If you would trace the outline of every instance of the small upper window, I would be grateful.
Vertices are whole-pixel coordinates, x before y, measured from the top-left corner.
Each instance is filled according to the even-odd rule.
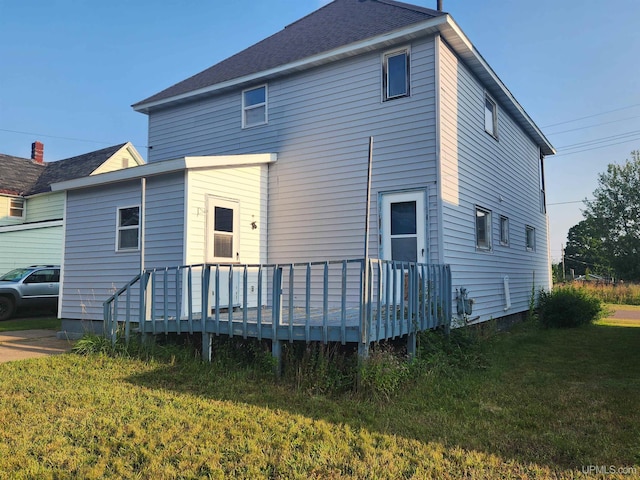
[[[508,217],[502,216],[500,216],[500,243],[503,245],[509,245],[509,221]]]
[[[118,208],[117,215],[117,251],[138,250],[140,247],[140,207],[136,206],[134,207]]]
[[[525,237],[526,245],[526,249],[529,251],[535,251],[535,228],[527,225],[525,230],[526,238]]]
[[[383,68],[384,101],[401,97],[409,96],[410,92],[409,83],[409,52],[407,48],[402,50],[389,53],[384,55]]]
[[[242,97],[243,107],[243,115],[242,124],[243,128],[266,124],[267,122],[267,86],[265,85],[259,87],[243,91]]]
[[[485,95],[484,127],[486,132],[497,138],[498,134],[497,111],[497,107],[495,102],[487,95]]]
[[[492,246],[491,241],[491,211],[478,207],[476,207],[476,213],[475,217],[476,225],[476,247],[480,250],[491,250]]]
[[[9,204],[9,217],[14,218],[24,218],[24,199],[20,198],[11,198]]]

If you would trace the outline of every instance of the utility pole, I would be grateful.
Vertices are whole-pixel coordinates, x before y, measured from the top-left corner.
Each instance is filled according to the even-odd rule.
[[[562,260],[562,276],[563,282],[566,281],[565,268],[565,255],[564,246],[561,242]]]

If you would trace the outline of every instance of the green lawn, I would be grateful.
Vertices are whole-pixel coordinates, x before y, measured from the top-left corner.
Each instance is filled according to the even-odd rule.
[[[43,316],[41,317],[28,317],[11,319],[0,322],[0,332],[23,330],[39,329],[56,330],[60,330],[61,322],[59,319],[50,317]]]
[[[182,360],[144,361],[133,358],[67,354],[40,359],[0,364],[0,478],[390,478],[499,479],[506,478],[591,478],[596,466],[616,467],[621,473],[606,478],[636,478],[640,474],[640,329],[599,324],[572,330],[541,330],[529,323],[486,341],[486,368],[441,368],[421,373],[390,400],[373,400],[354,393],[328,396],[310,394],[246,368],[221,363],[206,365]]]

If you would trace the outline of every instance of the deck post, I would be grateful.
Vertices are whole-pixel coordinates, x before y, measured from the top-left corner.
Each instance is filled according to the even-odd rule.
[[[213,335],[211,333],[207,333],[203,331],[202,334],[202,357],[204,361],[211,362],[212,360],[212,339]]]
[[[272,355],[275,360],[274,367],[274,373],[276,378],[280,378],[282,370],[282,345],[280,340],[274,339],[272,341]]]
[[[416,339],[417,337],[416,332],[415,330],[408,334],[407,339],[407,353],[408,357],[412,359],[415,358],[417,345]]]

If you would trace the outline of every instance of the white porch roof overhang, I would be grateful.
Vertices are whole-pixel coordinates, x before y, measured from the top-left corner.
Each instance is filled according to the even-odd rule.
[[[192,156],[156,162],[106,173],[99,174],[52,184],[51,187],[52,191],[60,191],[80,189],[151,177],[180,171],[223,168],[228,168],[275,163],[278,155],[274,153],[264,153],[262,154],[226,155],[214,156]]]

